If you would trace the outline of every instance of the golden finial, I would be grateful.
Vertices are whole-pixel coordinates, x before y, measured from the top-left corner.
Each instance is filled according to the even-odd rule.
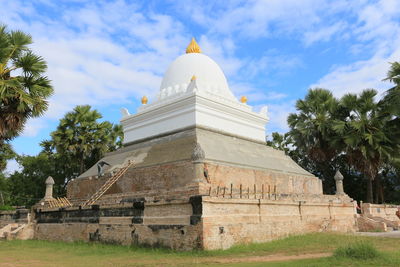
[[[197,78],[194,74],[191,79],[191,81],[195,81]]]
[[[196,38],[192,38],[191,42],[190,43],[186,49],[186,53],[201,53],[201,50],[195,39]]]
[[[148,103],[148,98],[145,96],[143,96],[141,100],[142,104],[145,105]]]
[[[241,103],[247,103],[247,97],[246,96],[242,96],[240,99]]]

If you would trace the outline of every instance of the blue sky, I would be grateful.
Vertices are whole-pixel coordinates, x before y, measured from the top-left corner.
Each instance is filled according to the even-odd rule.
[[[89,104],[101,112],[106,120],[118,124],[120,117],[119,108],[125,107],[134,113],[143,95],[149,96],[150,101],[158,91],[164,71],[175,58],[184,52],[192,36],[197,39],[203,51],[217,62],[226,74],[231,89],[237,97],[245,94],[252,106],[268,105],[270,121],[267,127],[267,135],[274,131],[287,132],[286,116],[291,112],[295,112],[294,101],[305,96],[309,88],[320,87],[330,89],[338,97],[349,92],[357,93],[366,88],[376,88],[381,95],[391,85],[383,80],[391,62],[400,60],[400,0],[369,1],[345,0],[328,1],[320,0],[210,1],[64,1],[40,0],[34,1],[12,0],[0,0],[0,22],[8,25],[10,29],[19,29],[31,34],[34,40],[32,49],[47,60],[49,68],[47,74],[53,82],[55,94],[51,97],[49,111],[42,117],[28,122],[22,135],[13,141],[13,147],[18,153],[34,155],[40,151],[39,142],[48,138],[51,131],[55,130],[59,119],[76,105]],[[16,168],[15,162],[10,162],[8,172]]]

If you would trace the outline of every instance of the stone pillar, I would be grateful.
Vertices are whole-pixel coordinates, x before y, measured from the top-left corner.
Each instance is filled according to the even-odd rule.
[[[336,195],[344,195],[345,193],[343,187],[343,181],[344,177],[343,176],[338,169],[334,177],[334,178],[336,182]]]
[[[46,180],[45,182],[46,186],[46,190],[44,200],[49,200],[53,199],[53,185],[55,184],[54,180],[50,175]]]

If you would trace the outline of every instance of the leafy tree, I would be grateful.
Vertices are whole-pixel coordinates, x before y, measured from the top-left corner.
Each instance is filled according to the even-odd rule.
[[[0,128],[0,147],[7,141],[18,135],[27,119],[41,115],[47,110],[48,104],[46,100],[53,92],[49,79],[43,75],[45,73],[47,66],[43,58],[33,53],[28,46],[33,43],[30,35],[19,31],[8,31],[6,26],[0,26]]]
[[[4,143],[0,149],[0,172],[1,172],[6,169],[7,161],[15,157],[15,155],[16,155],[11,146],[9,143]]]
[[[61,119],[56,131],[51,133],[51,139],[41,142],[43,149],[37,156],[17,156],[18,163],[22,166],[21,170],[16,172],[6,179],[0,179],[0,186],[4,185],[4,190],[9,197],[8,202],[14,205],[21,205],[30,206],[43,198],[45,191],[45,181],[48,176],[52,176],[55,180],[54,191],[54,196],[63,196],[68,182],[89,168],[103,156],[105,152],[112,151],[118,148],[122,145],[122,127],[119,125],[113,125],[107,121],[103,122],[96,121],[102,118],[101,114],[95,110],[91,110],[90,106],[76,106],[73,111],[68,113]]]
[[[42,198],[44,197],[45,191],[45,181],[48,176],[52,176],[56,173],[55,166],[52,161],[45,153],[41,153],[36,156],[17,156],[17,161],[22,167],[21,171],[16,171],[7,179],[11,201],[12,205],[17,205],[30,206],[38,202]],[[56,184],[54,190],[56,195],[59,192],[60,188]]]
[[[5,205],[8,204],[9,201],[8,200],[9,193],[8,192],[8,184],[6,179],[3,174],[3,173],[0,172],[0,207]]]
[[[85,171],[98,161],[106,152],[113,151],[122,145],[122,127],[119,125],[114,125],[107,121],[101,122],[96,121],[102,118],[101,114],[96,110],[92,110],[89,105],[75,107],[73,111],[68,113],[61,119],[56,131],[51,133],[51,139],[42,142],[43,152],[47,154],[49,158],[52,158],[56,166],[56,169],[61,171],[65,180],[61,182],[66,186],[70,179],[74,178]]]
[[[289,151],[287,138],[287,134],[280,134],[276,132],[273,132],[272,135],[272,140],[268,140],[267,143],[267,145],[279,150],[285,151],[286,155]]]

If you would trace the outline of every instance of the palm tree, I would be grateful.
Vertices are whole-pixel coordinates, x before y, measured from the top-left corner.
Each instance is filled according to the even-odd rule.
[[[397,138],[399,141],[400,137],[400,62],[395,62],[391,64],[391,68],[388,72],[387,77],[383,80],[389,80],[395,84],[395,86],[388,90],[383,98],[380,102],[384,109],[387,113],[387,115],[391,117],[388,123],[389,132],[393,139]]]
[[[332,128],[332,124],[334,120],[340,117],[341,113],[339,108],[339,103],[337,99],[333,97],[332,93],[325,89],[317,88],[309,90],[309,91],[304,100],[298,100],[296,103],[296,108],[298,113],[289,115],[288,119],[288,123],[291,129],[288,134],[293,140],[296,147],[304,150],[312,160],[320,162],[329,161],[337,154],[338,148],[335,137],[335,133]]]
[[[395,86],[387,91],[384,100],[392,109],[396,114],[396,116],[400,116],[400,62],[393,62],[389,71],[388,72],[387,76],[388,77],[383,80],[388,80],[394,83],[396,85]]]
[[[118,125],[114,125],[107,121],[99,122],[97,120],[103,117],[97,110],[92,110],[88,104],[84,106],[76,106],[72,112],[69,112],[61,119],[56,131],[51,133],[51,140],[44,141],[40,144],[44,147],[44,153],[53,154],[58,157],[57,162],[61,162],[67,181],[75,176],[82,173],[100,159],[106,152],[115,150],[121,145],[122,133],[122,128]]]
[[[345,146],[344,149],[349,164],[355,167],[360,172],[367,176],[367,194],[366,199],[368,203],[373,203],[373,196],[372,183],[375,179],[380,169],[386,160],[390,160],[398,150],[398,145],[396,145],[397,140],[392,140],[388,133],[387,123],[390,118],[384,110],[382,105],[374,100],[377,92],[371,89],[369,90],[364,90],[360,95],[348,94],[341,98],[340,104],[347,113],[345,120],[335,120],[333,128],[342,139]]]
[[[48,104],[46,100],[53,92],[51,84],[48,78],[43,75],[47,67],[46,63],[43,58],[33,53],[27,46],[33,43],[31,36],[20,31],[7,31],[6,26],[0,24],[0,122],[0,149],[5,142],[10,140],[19,134],[22,129],[27,119],[40,116],[47,110]]]
[[[335,162],[342,148],[340,140],[332,128],[335,119],[340,119],[344,116],[339,105],[339,101],[335,98],[329,90],[317,88],[309,90],[304,100],[297,100],[296,105],[297,113],[289,115],[288,122],[290,129],[287,135],[287,142],[296,148],[294,152],[290,152],[289,155],[304,168],[325,181],[323,184],[325,193],[334,193],[334,182],[333,177],[337,167]]]

